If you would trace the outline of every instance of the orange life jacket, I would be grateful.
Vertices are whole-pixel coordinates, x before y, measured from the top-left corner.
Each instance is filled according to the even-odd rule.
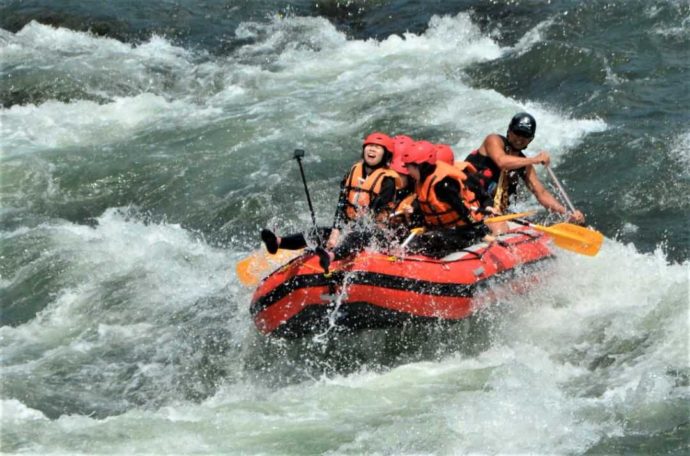
[[[475,212],[479,207],[475,193],[468,189],[465,184],[467,177],[464,171],[475,172],[474,166],[466,162],[458,162],[452,165],[442,162],[437,162],[435,171],[422,182],[417,184],[416,188],[417,198],[427,226],[440,227],[446,227],[463,226],[467,224],[464,218],[448,204],[438,199],[434,187],[439,182],[447,177],[451,177],[460,183],[460,198],[469,211],[471,220],[480,221],[484,218],[480,212]]]
[[[365,178],[363,177],[364,169],[364,165],[363,161],[358,161],[352,168],[346,180],[346,190],[347,192],[345,212],[349,220],[354,220],[360,217],[369,207],[372,201],[379,195],[384,178],[389,177],[393,178],[395,182],[395,186],[398,190],[402,188],[402,180],[396,171],[388,168],[379,168],[375,170]],[[395,202],[391,200],[387,209],[377,216],[377,220],[382,221],[387,218],[389,213],[394,209]]]
[[[413,210],[413,204],[417,197],[416,193],[411,193],[397,203],[395,208],[395,212],[400,214],[411,213]]]
[[[404,223],[408,224],[412,223],[413,219],[413,214],[415,210],[414,204],[417,198],[416,193],[412,192],[400,200],[396,202],[395,208],[393,212],[397,217],[391,220],[393,224],[397,224]]]

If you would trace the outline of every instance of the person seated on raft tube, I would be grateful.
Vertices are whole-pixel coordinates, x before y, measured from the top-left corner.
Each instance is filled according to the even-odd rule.
[[[404,135],[398,135],[393,138],[394,142],[394,146],[393,157],[390,164],[390,168],[396,172],[400,177],[402,182],[402,187],[396,192],[395,207],[390,216],[388,226],[390,235],[388,240],[395,240],[402,242],[409,234],[411,229],[422,226],[424,222],[422,215],[416,200],[415,185],[415,181],[409,177],[409,173],[402,161],[402,153],[404,149],[416,142],[411,137]]]
[[[505,213],[510,203],[510,197],[517,193],[519,179],[523,180],[542,206],[551,211],[561,214],[567,214],[567,210],[544,186],[539,180],[533,165],[538,164],[549,166],[550,162],[550,155],[544,151],[531,158],[526,157],[523,152],[534,138],[536,131],[536,121],[533,116],[525,112],[521,112],[514,115],[510,122],[506,136],[493,133],[487,136],[479,148],[471,152],[465,159],[475,167],[481,177],[482,188],[493,198],[493,206],[497,213]],[[577,210],[569,215],[568,221],[584,225],[585,218],[581,211]],[[489,224],[492,231],[496,234],[504,232],[509,228],[506,222]]]
[[[404,188],[397,193],[397,206],[391,218],[391,224],[394,229],[397,236],[401,240],[409,234],[410,229],[424,225],[424,218],[417,202],[417,196],[415,192],[415,181],[409,178],[409,173],[402,161],[402,153],[404,149],[415,142],[411,137],[403,135],[399,135],[394,138],[394,152],[390,167],[400,175],[403,181]],[[454,154],[450,146],[443,144],[437,144],[434,146],[437,156],[437,161],[441,161],[454,166]]]
[[[401,154],[401,159],[411,178],[415,180],[415,190],[419,207],[424,218],[424,225],[428,230],[416,240],[417,249],[427,255],[441,257],[450,252],[459,250],[477,242],[488,234],[488,229],[482,224],[484,209],[491,201],[470,173],[475,169],[468,163],[453,165],[437,160],[437,151],[433,144],[425,141],[419,141],[407,147]]]
[[[341,188],[332,229],[320,229],[319,239],[327,239],[326,249],[319,245],[314,251],[319,255],[321,265],[326,273],[332,259],[343,257],[370,240],[371,234],[361,230],[354,230],[340,242],[340,233],[343,228],[366,216],[373,216],[378,223],[386,222],[394,206],[396,192],[402,188],[402,181],[399,175],[388,167],[392,158],[393,140],[388,135],[375,131],[364,139],[362,149],[362,159],[355,163],[341,183]],[[275,253],[279,248],[296,250],[307,246],[303,233],[279,237],[269,230],[265,229],[260,233],[269,253]]]
[[[365,139],[363,150],[363,159],[354,165],[341,184],[341,190],[334,219],[334,224],[325,249],[320,247],[315,250],[320,259],[320,263],[325,273],[329,272],[330,263],[334,260],[344,258],[364,248],[374,239],[384,243],[389,241],[388,230],[390,217],[395,208],[396,202],[405,192],[405,185],[401,176],[390,168],[394,149],[394,140],[384,133],[373,133]],[[341,231],[347,227],[350,231],[340,240]]]

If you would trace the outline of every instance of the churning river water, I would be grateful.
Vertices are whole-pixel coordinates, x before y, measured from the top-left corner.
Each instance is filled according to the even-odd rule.
[[[236,454],[687,454],[689,435],[689,326],[690,90],[690,3],[680,0],[308,1],[168,0],[93,2],[34,0],[0,0],[0,285],[1,451],[5,453]],[[511,116],[522,109],[535,114],[539,127],[530,151],[549,150],[555,171],[575,204],[607,238],[599,255],[591,258],[563,251],[543,271],[540,286],[522,295],[498,299],[469,325],[384,331],[287,342],[263,338],[254,328],[248,310],[251,293],[235,276],[235,264],[259,246],[258,230],[267,225],[284,233],[307,228],[311,222],[298,168],[291,158],[294,148],[306,149],[305,171],[319,224],[330,224],[341,177],[357,158],[364,134],[377,130],[451,144],[460,159],[491,132],[503,133]],[[527,193],[519,207],[538,206]]]

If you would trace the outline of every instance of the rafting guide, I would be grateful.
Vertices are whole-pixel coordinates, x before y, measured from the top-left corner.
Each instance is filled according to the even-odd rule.
[[[544,166],[553,174],[550,170],[550,155],[543,150],[533,157],[526,157],[524,151],[535,137],[537,125],[536,120],[531,114],[524,112],[519,112],[512,117],[505,136],[494,133],[488,135],[477,149],[472,152],[464,159],[476,168],[485,191],[493,196],[493,206],[500,214],[507,210],[510,204],[510,198],[516,194],[520,180],[524,181],[537,200],[544,208],[559,214],[568,215],[568,220],[573,223],[584,224],[584,215],[573,207],[569,211],[546,189],[537,176],[534,165],[539,164]],[[505,223],[489,225],[494,233],[504,232],[508,227]],[[559,184],[563,196],[564,194]]]

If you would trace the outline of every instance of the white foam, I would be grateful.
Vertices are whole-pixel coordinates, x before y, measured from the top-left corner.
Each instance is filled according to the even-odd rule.
[[[34,51],[41,50],[56,54],[75,54],[99,52],[106,50],[112,53],[127,53],[132,47],[117,40],[101,37],[97,37],[89,33],[73,31],[66,28],[54,27],[31,21],[15,34],[1,30],[2,44],[0,48],[0,55],[10,60],[16,56],[25,58],[31,56]]]
[[[219,110],[212,108],[200,108],[182,101],[167,101],[163,97],[151,94],[144,94],[133,97],[116,97],[112,103],[100,104],[89,101],[80,101],[68,103],[51,101],[38,105],[15,106],[0,111],[0,119],[6,132],[2,145],[2,153],[9,156],[34,150],[105,144],[129,139],[133,136],[152,129],[168,130],[177,127],[193,128],[195,122],[199,124],[218,114]]]
[[[24,425],[28,426],[30,422],[37,421],[46,421],[48,420],[44,414],[37,410],[28,407],[18,400],[16,399],[2,399],[0,402],[0,422],[4,425]]]
[[[284,66],[288,75],[301,76],[327,74],[340,74],[350,72],[361,75],[360,83],[365,81],[376,84],[386,82],[385,87],[392,90],[400,77],[413,77],[422,78],[425,74],[431,76],[437,71],[443,72],[446,66],[453,68],[462,67],[474,62],[488,60],[500,56],[502,52],[499,46],[489,38],[482,35],[477,26],[472,23],[468,14],[461,13],[454,17],[445,17],[434,16],[430,21],[428,30],[422,35],[407,33],[402,36],[393,35],[382,41],[370,40],[348,40],[329,23],[320,19],[299,19],[300,23],[306,21],[318,26],[316,34],[318,46],[294,46],[280,53],[279,62]],[[291,18],[272,23],[272,28],[297,20]],[[376,79],[378,75],[389,77],[385,81]]]
[[[239,29],[243,36],[251,32],[253,37],[270,36],[267,40],[246,47],[240,52],[247,58],[265,58],[266,53],[276,52],[276,72],[262,75],[271,86],[291,91],[297,98],[280,100],[282,110],[300,112],[305,109],[325,113],[315,124],[309,117],[302,128],[315,138],[333,135],[347,136],[361,132],[374,120],[388,116],[386,108],[391,109],[416,128],[437,127],[460,133],[461,139],[454,145],[458,156],[462,156],[478,146],[487,133],[504,132],[512,115],[519,110],[530,109],[538,117],[539,133],[533,147],[550,149],[556,159],[564,150],[577,146],[586,134],[607,129],[606,123],[599,119],[574,119],[554,108],[511,99],[493,91],[471,88],[461,80],[462,69],[474,63],[498,58],[511,49],[501,47],[478,29],[467,14],[462,13],[455,16],[433,16],[426,32],[420,35],[408,33],[401,37],[393,35],[382,41],[368,40],[348,40],[329,23],[320,19],[292,18],[275,18],[268,24],[246,24]],[[368,93],[372,103],[385,96],[387,105],[368,107],[352,116],[348,109],[350,105],[359,105]],[[540,31],[550,24],[546,22],[539,25],[529,39],[525,37],[523,47],[541,40]],[[306,27],[318,40],[310,41],[295,30]],[[275,111],[277,106],[265,105],[260,111]],[[304,96],[309,98],[309,104],[303,105]],[[339,106],[340,110],[334,112],[332,106]]]
[[[672,141],[671,154],[673,159],[677,160],[680,169],[686,177],[690,176],[690,130],[688,131],[682,132]]]
[[[572,119],[558,110],[507,98],[493,91],[470,88],[462,79],[462,70],[475,62],[494,60],[509,51],[481,32],[466,12],[453,16],[433,16],[424,34],[393,35],[383,40],[350,40],[323,18],[274,16],[269,23],[246,22],[237,27],[236,36],[257,39],[228,58],[216,58],[202,54],[194,54],[155,36],[138,47],[78,32],[30,23],[0,49],[13,55],[15,63],[27,56],[38,61],[49,57],[48,67],[60,68],[64,56],[50,57],[55,51],[72,55],[69,70],[90,79],[102,74],[96,71],[102,64],[113,71],[112,81],[96,83],[92,89],[112,101],[102,104],[86,101],[60,102],[50,101],[38,106],[15,106],[0,113],[4,128],[3,154],[18,154],[39,149],[105,144],[120,141],[149,131],[193,127],[226,117],[244,119],[263,127],[246,141],[255,144],[271,144],[298,136],[301,143],[322,143],[325,137],[351,137],[353,144],[373,123],[394,113],[416,128],[440,128],[460,134],[455,146],[460,156],[477,147],[485,135],[493,131],[503,132],[510,117],[519,109],[533,109],[540,126],[534,146],[550,148],[557,158],[562,149],[574,147],[586,134],[607,128],[600,119]],[[522,39],[523,47],[541,39],[539,31],[550,24],[542,23]],[[124,79],[130,81],[132,96],[112,93]]]
[[[510,349],[496,349],[487,355],[501,361],[492,371],[487,381],[477,394],[460,395],[444,410],[448,427],[452,430],[456,442],[454,447],[457,452],[526,453],[540,454],[545,452],[566,453],[582,451],[598,439],[598,426],[594,423],[580,422],[576,415],[580,405],[578,400],[570,397],[561,387],[560,382],[578,373],[580,369],[552,362],[549,353],[529,345],[514,344]]]
[[[166,39],[155,35],[145,42],[139,45],[124,43],[114,39],[42,24],[32,21],[15,34],[0,29],[0,54],[6,66],[25,68],[33,65],[45,69],[69,69],[72,74],[83,72],[94,74],[113,73],[121,77],[123,70],[129,72],[129,76],[135,80],[139,78],[142,71],[150,68],[186,70],[194,57],[189,51],[173,45]]]
[[[606,130],[609,126],[600,118],[582,119],[574,119],[558,110],[545,107],[539,104],[529,102],[524,105],[525,109],[537,118],[538,132],[534,140],[530,145],[529,150],[535,152],[544,149],[551,152],[555,159],[554,164],[558,164],[558,158],[563,154],[576,148],[582,141],[586,135]]]
[[[667,370],[686,366],[687,340],[686,299],[678,293],[678,286],[687,285],[687,265],[669,265],[661,252],[640,255],[633,247],[607,240],[599,256],[593,258],[562,252],[534,292],[512,298],[509,306],[503,304],[495,324],[496,336],[490,348],[471,358],[460,354],[442,360],[411,363],[382,372],[368,370],[345,376],[327,377],[272,389],[248,382],[229,382],[202,403],[178,402],[155,410],[136,409],[102,420],[81,416],[66,416],[46,424],[52,432],[71,433],[78,429],[83,438],[91,440],[93,450],[146,452],[166,450],[184,452],[208,448],[223,452],[266,451],[279,443],[283,450],[293,445],[322,445],[336,453],[386,452],[415,453],[431,450],[452,453],[582,453],[605,436],[621,435],[633,426],[664,431],[685,402],[687,392],[673,383]],[[127,329],[102,325],[98,332],[118,338],[133,335]],[[639,350],[623,350],[617,340],[647,338]],[[105,432],[128,432],[127,440],[105,441],[95,437]],[[592,367],[593,361],[602,356],[620,357],[612,367]],[[142,422],[147,424],[147,432],[130,432]],[[601,388],[600,394],[587,394],[589,388]],[[628,268],[617,267],[624,258]]]
[[[628,222],[626,222],[621,229],[622,234],[634,234],[638,232],[640,227],[636,225]]]
[[[686,40],[690,34],[690,15],[688,12],[686,2],[668,2],[670,5],[665,5],[666,8],[674,9],[677,14],[676,18],[680,19],[680,26],[673,27],[667,26],[658,26],[651,29],[651,32],[664,37],[682,40]],[[651,19],[656,19],[658,15],[663,9],[656,5],[649,5],[644,10],[644,15]]]
[[[199,95],[211,93],[207,88],[220,70],[219,65],[197,64],[194,59],[206,58],[203,53],[193,54],[183,48],[175,46],[165,39],[155,36],[138,46],[123,43],[112,39],[31,22],[14,35],[3,30],[0,35],[0,56],[7,71],[29,72],[48,81],[59,78],[95,97],[102,98],[103,102],[76,100],[67,103],[49,100],[39,105],[14,106],[0,111],[3,136],[0,152],[4,155],[16,155],[37,150],[111,143],[128,139],[145,131],[190,128],[218,117],[221,111],[218,106],[198,104]]]
[[[96,324],[99,345],[107,345],[115,338],[134,340],[138,337],[149,337],[166,328],[150,327],[161,322],[158,317],[191,305],[199,298],[217,293],[226,286],[231,278],[228,268],[230,260],[225,252],[210,247],[178,225],[145,223],[120,210],[111,209],[98,218],[98,226],[94,228],[66,223],[40,225],[31,235],[50,240],[51,255],[36,261],[55,261],[59,259],[67,264],[62,271],[63,280],[72,285],[64,287],[37,317],[24,325],[0,328],[0,334],[4,337],[5,347],[14,346],[19,350],[26,343],[58,347],[82,338],[83,329]],[[92,320],[96,307],[109,304],[102,294],[119,281],[123,281],[119,293],[128,297],[116,308],[108,310],[109,321],[101,322]],[[80,350],[89,348],[84,346],[73,346]]]
[[[531,29],[526,32],[518,41],[513,48],[517,53],[521,55],[527,52],[535,45],[543,41],[545,37],[545,31],[555,23],[555,19],[551,18],[541,22]]]

